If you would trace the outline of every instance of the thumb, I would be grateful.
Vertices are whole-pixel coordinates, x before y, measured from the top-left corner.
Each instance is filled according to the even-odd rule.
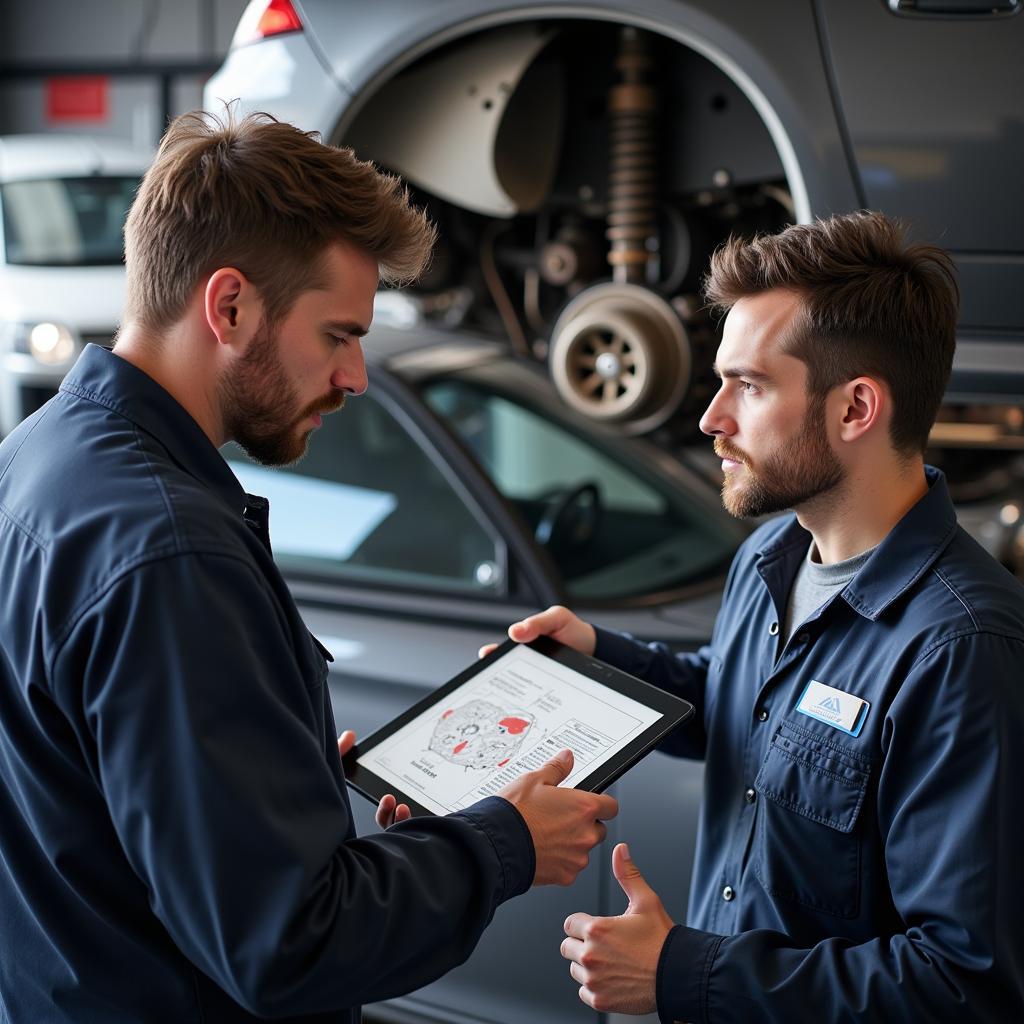
[[[568,749],[563,749],[538,769],[535,774],[539,777],[542,784],[557,786],[568,777],[572,770],[574,762],[572,751]]]
[[[340,756],[344,758],[355,744],[356,738],[355,732],[351,730],[345,730],[338,738],[337,743]]]
[[[628,847],[625,843],[619,843],[612,851],[612,867],[614,876],[629,899],[629,905],[625,913],[627,914],[646,909],[654,901],[659,901],[657,895],[644,879],[640,871],[631,858]]]

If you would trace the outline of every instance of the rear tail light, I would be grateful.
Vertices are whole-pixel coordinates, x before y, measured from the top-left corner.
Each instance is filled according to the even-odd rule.
[[[251,0],[240,20],[231,43],[232,49],[288,32],[301,31],[303,26],[290,0]]]

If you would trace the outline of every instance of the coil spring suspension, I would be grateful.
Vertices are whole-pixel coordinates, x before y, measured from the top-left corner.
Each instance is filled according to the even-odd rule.
[[[627,27],[621,30],[619,51],[615,63],[620,79],[609,91],[609,166],[607,236],[610,244],[607,260],[612,267],[614,281],[642,284],[647,280],[647,269],[653,255],[648,248],[648,240],[657,232],[657,146],[656,141],[657,93],[650,81],[653,60],[649,37],[635,28]]]

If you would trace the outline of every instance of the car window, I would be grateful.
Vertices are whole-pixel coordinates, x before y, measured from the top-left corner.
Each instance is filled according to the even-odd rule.
[[[94,177],[46,179],[10,182],[0,186],[6,261],[10,264],[33,265],[116,265],[123,262],[123,228],[125,219],[139,182],[138,177]]]
[[[451,377],[428,383],[423,391],[426,402],[460,435],[492,477],[495,486],[515,505],[547,548],[560,571],[567,594],[576,599],[611,600],[650,594],[678,587],[722,572],[735,552],[735,533],[719,527],[703,503],[698,507],[675,480],[629,465],[626,456],[611,452],[603,438],[591,437],[512,396],[488,389],[479,381]]]
[[[504,589],[504,548],[477,518],[454,480],[443,474],[401,421],[375,397],[365,395],[349,401],[342,412],[327,417],[312,439],[307,454],[297,465],[272,469],[254,464],[237,444],[226,446],[222,451],[245,490],[269,498],[271,539],[276,561],[285,569],[344,579],[463,592],[500,594]]]

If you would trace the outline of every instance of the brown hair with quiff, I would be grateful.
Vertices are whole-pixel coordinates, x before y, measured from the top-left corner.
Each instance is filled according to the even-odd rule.
[[[775,289],[791,290],[802,296],[801,308],[783,345],[783,350],[808,364],[808,392],[819,398],[838,385],[862,375],[883,380],[888,386],[894,403],[889,433],[894,450],[906,456],[923,452],[951,373],[960,296],[953,261],[945,250],[932,245],[907,243],[905,226],[877,212],[859,212],[788,227],[777,235],[760,235],[748,240],[732,237],[714,253],[703,289],[709,304],[723,312],[744,297]]]
[[[261,293],[266,321],[273,324],[286,314],[300,294],[323,284],[323,256],[330,243],[341,241],[360,247],[377,260],[382,281],[395,285],[414,281],[428,264],[436,233],[424,212],[410,205],[408,193],[398,178],[380,172],[370,163],[358,160],[350,149],[323,145],[315,132],[306,132],[261,112],[238,119],[228,107],[223,118],[201,112],[186,113],[171,122],[129,213],[125,228],[127,287],[125,320],[159,334],[181,319],[198,283],[221,266],[239,269]]]

